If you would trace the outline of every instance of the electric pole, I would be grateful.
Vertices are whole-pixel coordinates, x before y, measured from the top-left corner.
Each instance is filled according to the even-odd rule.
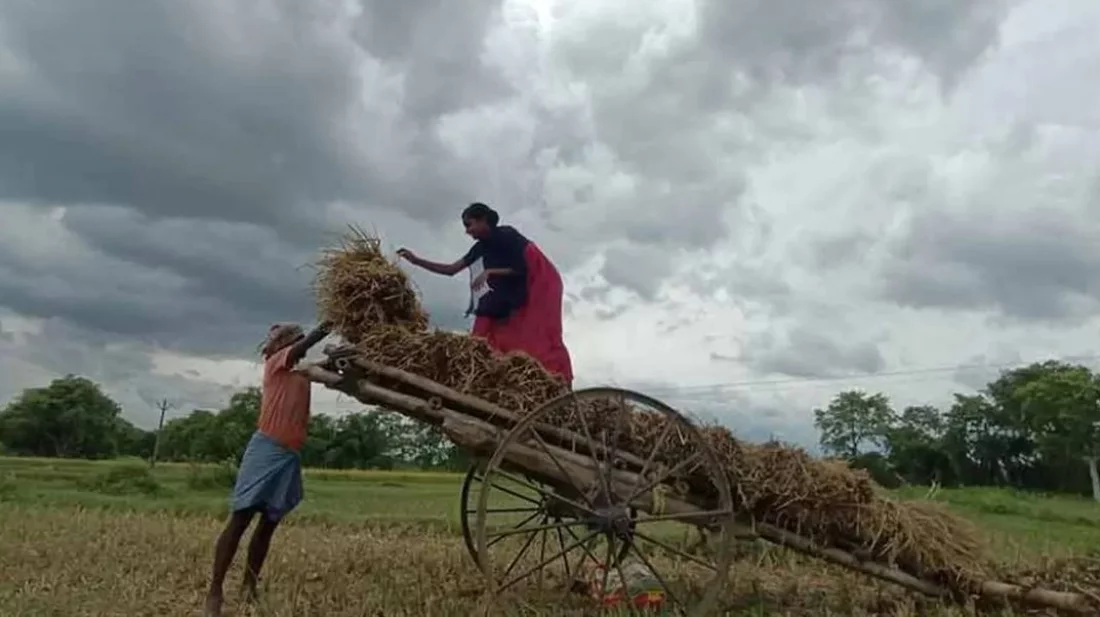
[[[150,460],[150,468],[154,467],[157,459],[162,431],[165,419],[166,413],[173,405],[166,400],[168,399],[163,399],[156,404],[160,412],[158,427],[155,436],[153,450]]]

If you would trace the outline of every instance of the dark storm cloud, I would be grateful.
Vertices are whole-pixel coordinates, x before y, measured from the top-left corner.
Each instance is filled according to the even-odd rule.
[[[339,199],[355,200],[435,219],[447,197],[473,187],[460,162],[451,158],[429,132],[439,114],[497,96],[477,51],[495,3],[477,2],[427,6],[414,22],[425,34],[382,41],[377,24],[394,17],[394,2],[365,5],[359,46],[334,13],[338,4],[283,1],[247,3],[106,0],[98,2],[5,3],[0,10],[4,48],[24,70],[3,75],[0,103],[0,198],[33,202],[125,204],[155,216],[186,216],[261,223],[301,231],[317,226],[316,204]],[[402,61],[386,69],[370,65],[362,48],[379,50]],[[414,197],[406,188],[412,177],[419,183]],[[415,9],[401,2],[403,16]],[[445,77],[442,87],[425,90]]]
[[[59,320],[45,320],[40,331],[23,335],[17,341],[13,338],[0,338],[0,353],[8,363],[15,357],[37,369],[33,374],[0,373],[0,405],[16,396],[25,388],[46,386],[50,379],[69,374],[85,377],[103,385],[108,394],[121,405],[124,417],[146,429],[154,427],[159,413],[156,409],[157,402],[166,399],[177,407],[171,413],[187,414],[192,408],[218,409],[223,407],[233,392],[234,387],[175,375],[157,374],[147,349],[135,344],[118,344],[116,339],[77,328]]]
[[[791,330],[785,338],[777,338],[769,333],[752,338],[741,358],[749,367],[763,374],[781,374],[810,379],[846,375],[856,372],[863,373],[876,373],[885,369],[885,361],[876,345],[870,342],[842,343],[806,325],[798,325]]]
[[[169,271],[149,269],[123,260],[109,257],[74,242],[49,245],[51,239],[44,236],[30,243],[41,241],[50,248],[45,254],[36,254],[10,241],[0,242],[0,295],[4,305],[23,315],[47,318],[62,318],[89,330],[142,339],[153,333],[181,336],[193,335],[194,324],[207,324],[210,329],[225,321],[219,316],[231,313],[231,307],[224,302],[199,296],[190,292],[191,282],[178,274]],[[10,224],[25,226],[25,233],[39,232],[25,220],[14,221],[9,217]]]
[[[8,221],[33,237],[24,242],[0,241],[0,297],[5,305],[24,315],[64,319],[94,335],[108,335],[168,349],[211,356],[249,356],[269,322],[290,320],[311,324],[316,317],[310,286],[317,252],[296,247],[267,228],[249,224],[183,219],[151,219],[121,206],[70,210],[59,222],[45,216],[23,216],[28,209],[10,207]],[[464,278],[448,279],[419,272],[412,272],[426,306],[439,328],[468,328],[462,317],[468,292]],[[429,237],[410,228],[395,224],[408,238]],[[52,247],[48,251],[35,250],[40,246]]]
[[[1075,322],[1093,317],[1100,302],[1100,227],[1056,214],[1047,214],[1037,209],[1011,216],[999,216],[992,210],[985,216],[925,212],[916,218],[906,236],[892,247],[891,259],[881,271],[883,291],[886,298],[910,307],[982,310],[990,310],[1013,320],[1060,322]]]
[[[483,38],[487,23],[499,10],[500,0],[364,0],[365,17],[360,18],[355,39],[373,56],[400,70],[405,76],[404,108],[411,116],[423,118],[437,117],[452,110],[470,107],[511,94],[511,87],[498,75],[479,69]]]
[[[307,264],[338,223],[371,223],[370,210],[351,210],[357,221],[334,216],[325,206],[338,199],[428,222],[450,220],[460,196],[473,194],[479,178],[432,133],[439,116],[499,98],[509,90],[482,61],[481,43],[500,1],[365,3],[355,22],[341,16],[339,4],[280,1],[245,3],[105,0],[101,2],[5,3],[0,6],[0,41],[9,70],[0,71],[0,200],[69,208],[62,223],[76,238],[44,258],[26,245],[0,247],[0,294],[3,304],[27,316],[63,318],[85,329],[195,353],[240,355],[254,347],[256,330],[272,320],[313,320]],[[465,296],[455,301],[453,285],[421,280],[426,303],[441,327],[468,327],[461,317]],[[398,233],[404,241],[431,237],[430,232]]]

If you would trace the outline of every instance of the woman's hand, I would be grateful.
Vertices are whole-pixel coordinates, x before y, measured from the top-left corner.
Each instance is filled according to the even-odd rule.
[[[486,286],[490,271],[482,271],[471,283],[471,289],[476,292],[481,290],[482,288]]]
[[[413,263],[417,262],[418,258],[412,251],[403,247],[397,250],[397,256]]]

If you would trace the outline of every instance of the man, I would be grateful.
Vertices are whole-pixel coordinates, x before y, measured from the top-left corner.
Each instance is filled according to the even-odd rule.
[[[243,588],[248,601],[256,599],[258,579],[275,530],[282,518],[297,506],[303,495],[299,452],[306,439],[310,412],[311,383],[307,377],[292,370],[309,349],[326,337],[332,325],[325,321],[306,336],[296,324],[276,324],[271,326],[262,348],[264,367],[261,408],[257,429],[249,442],[241,461],[232,498],[230,517],[216,544],[212,579],[205,606],[207,617],[220,617],[224,600],[223,589],[224,578],[237,550],[240,539],[258,513],[260,518],[250,542]]]

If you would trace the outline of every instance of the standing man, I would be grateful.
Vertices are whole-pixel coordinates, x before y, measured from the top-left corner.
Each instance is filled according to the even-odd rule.
[[[243,590],[248,601],[256,598],[258,579],[274,532],[282,518],[297,506],[303,496],[300,456],[299,452],[306,439],[310,413],[311,383],[307,377],[292,370],[311,348],[327,336],[332,323],[324,322],[306,336],[297,324],[276,324],[271,326],[262,348],[264,367],[261,408],[257,430],[249,441],[241,462],[232,496],[230,517],[216,544],[212,579],[205,605],[206,617],[220,617],[224,600],[223,585],[227,571],[236,553],[240,539],[258,513],[260,518],[249,545]]]

